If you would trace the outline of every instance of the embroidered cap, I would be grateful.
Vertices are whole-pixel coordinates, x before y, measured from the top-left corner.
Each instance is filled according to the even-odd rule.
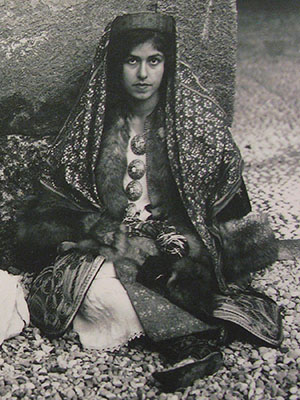
[[[111,28],[111,32],[113,35],[118,34],[124,31],[139,29],[149,29],[158,31],[164,33],[175,33],[175,19],[171,16],[158,13],[148,12],[141,12],[139,13],[126,14],[122,16],[118,16],[113,22]]]

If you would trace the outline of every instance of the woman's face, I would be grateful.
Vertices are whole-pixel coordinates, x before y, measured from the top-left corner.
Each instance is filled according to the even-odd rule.
[[[145,101],[159,96],[159,90],[162,80],[164,72],[164,67],[165,59],[163,53],[157,50],[153,45],[151,41],[148,41],[133,48],[129,55],[125,60],[123,64],[123,72],[122,76],[124,89],[134,100]]]

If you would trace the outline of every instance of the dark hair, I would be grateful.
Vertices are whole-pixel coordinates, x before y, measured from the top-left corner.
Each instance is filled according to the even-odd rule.
[[[122,72],[123,64],[125,60],[134,48],[140,44],[150,41],[156,49],[164,54],[165,59],[164,74],[161,86],[161,90],[163,91],[169,78],[173,75],[175,60],[175,38],[173,34],[167,34],[148,29],[136,29],[117,35],[112,35],[108,49],[107,70],[107,91],[108,95],[107,100],[109,106],[122,103],[126,95],[122,83]]]

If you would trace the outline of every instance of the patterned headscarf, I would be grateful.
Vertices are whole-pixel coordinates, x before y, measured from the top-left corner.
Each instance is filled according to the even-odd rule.
[[[177,54],[174,76],[168,83],[164,113],[166,142],[170,165],[184,205],[193,224],[214,259],[216,266],[220,264],[215,242],[207,225],[207,220],[212,218],[218,210],[228,203],[238,189],[241,181],[242,160],[238,149],[228,129],[225,114],[199,82],[187,64],[183,64]],[[105,30],[96,53],[87,82],[78,102],[61,131],[49,154],[48,167],[42,179],[44,185],[71,200],[80,207],[88,206],[101,210],[102,205],[97,191],[94,172],[99,153],[104,126],[106,95],[107,62],[108,46],[112,36],[112,27],[110,23]],[[131,14],[131,21],[129,25],[117,23],[123,30],[132,29],[133,21],[138,21],[137,26],[161,31],[173,29],[175,35],[175,25],[172,17],[154,13]],[[120,21],[125,17],[118,17]]]

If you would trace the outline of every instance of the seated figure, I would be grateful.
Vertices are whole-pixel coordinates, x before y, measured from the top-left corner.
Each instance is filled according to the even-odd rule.
[[[85,87],[77,104],[49,151],[36,195],[23,204],[18,221],[17,244],[20,265],[37,273],[28,299],[32,322],[49,336],[60,336],[72,323],[84,346],[106,350],[117,348],[136,337],[145,336],[168,360],[179,364],[168,370],[154,373],[154,377],[170,389],[191,385],[194,380],[217,371],[222,366],[221,344],[236,331],[236,325],[268,344],[278,346],[282,339],[279,313],[276,305],[267,297],[248,287],[250,273],[274,263],[277,256],[277,245],[266,218],[247,216],[251,209],[242,174],[243,161],[228,127],[225,113],[200,84],[188,65],[181,61],[176,49],[177,38],[174,18],[157,13],[137,13],[118,17],[107,27],[101,40]]]

